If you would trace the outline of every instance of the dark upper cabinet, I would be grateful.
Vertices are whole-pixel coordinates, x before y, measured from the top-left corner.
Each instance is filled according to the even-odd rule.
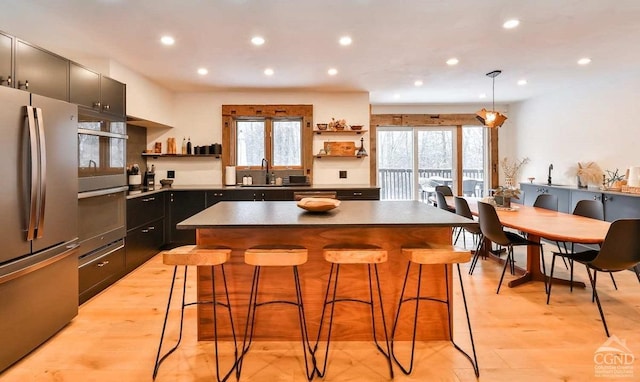
[[[73,103],[98,110],[100,103],[100,74],[71,61],[70,66],[70,85],[69,90],[70,96],[69,101]]]
[[[69,69],[69,61],[64,58],[20,40],[16,40],[15,73],[15,82],[14,87],[44,96],[61,100],[68,101]]]
[[[103,75],[100,80],[101,107],[101,111],[116,115],[125,115],[126,106],[126,85],[120,82]]]
[[[13,87],[12,82],[12,43],[13,39],[11,37],[4,34],[0,33],[0,85],[3,86]]]
[[[73,62],[70,62],[70,85],[69,90],[70,98],[70,102],[90,108],[98,111],[120,116],[124,116],[126,108],[126,89],[126,85]]]

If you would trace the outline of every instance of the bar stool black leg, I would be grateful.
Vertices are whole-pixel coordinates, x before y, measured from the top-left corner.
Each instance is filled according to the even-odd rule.
[[[238,357],[236,371],[236,377],[239,381],[240,378],[244,357],[249,349],[252,342],[254,331],[255,314],[257,305],[257,292],[261,266],[255,266],[253,275],[249,301],[249,305],[247,313],[245,328],[243,339],[242,350],[240,356]],[[247,345],[247,336],[249,340]]]
[[[376,332],[375,316],[374,301],[371,277],[371,264],[368,264],[369,286],[371,302],[371,310],[373,334],[374,341],[379,351],[384,355],[387,360],[391,379],[393,379],[394,375],[391,357],[391,350],[387,330],[386,319],[384,313],[380,281],[377,266],[377,264],[373,264],[376,282],[382,320],[382,325],[384,333],[386,347],[386,351],[381,347],[377,339]]]
[[[224,286],[226,299],[226,303],[218,303],[215,282],[215,267],[211,266],[212,281],[213,313],[214,335],[214,341],[216,364],[216,377],[218,382],[224,382],[231,376],[238,363],[238,351],[237,342],[233,320],[231,309],[231,305],[229,297],[224,268],[224,265],[220,265]],[[231,327],[234,344],[234,363],[226,374],[220,379],[220,362],[219,358],[218,335],[217,312],[216,310],[218,305],[226,307],[229,314],[230,325]]]
[[[305,363],[305,370],[308,381],[313,379],[315,372],[315,360],[313,352],[311,348],[307,328],[302,296],[302,290],[297,266],[294,266],[293,269],[295,289],[296,289],[296,298],[298,309],[299,322],[301,331],[301,338]]]
[[[327,286],[318,332],[315,344],[313,350],[314,358],[316,363],[315,370],[318,377],[323,378],[325,374],[327,365],[329,348],[331,336],[335,307],[337,287],[338,278],[340,265],[332,263],[327,284]],[[329,318],[327,340],[322,369],[318,368],[317,363],[318,359],[314,356],[317,352],[319,343],[324,325],[324,319],[327,305],[331,305],[330,317]],[[331,300],[329,302],[329,295],[332,284],[332,277],[333,279],[333,291]]]
[[[181,313],[179,335],[178,340],[174,347],[170,349],[167,353],[160,357],[162,346],[167,324],[169,311],[172,299],[178,266],[174,266],[173,276],[170,288],[168,301],[164,319],[162,331],[157,353],[153,374],[153,379],[155,380],[161,363],[171,354],[177,349],[181,341],[183,328],[184,314],[186,290],[187,266],[184,267],[184,276],[182,292]]]
[[[474,370],[476,377],[479,377],[479,370],[477,358],[471,325],[467,303],[459,264],[456,263],[458,274],[466,317],[469,332],[473,355],[473,360],[454,340],[452,325],[449,325],[449,332],[452,344],[459,351],[470,361]],[[451,323],[451,312],[452,308],[449,298],[449,290],[447,266],[444,264],[445,276],[445,280],[447,299],[448,322]]]
[[[419,308],[420,296],[422,273],[422,265],[419,264],[417,289],[415,298],[410,298],[404,299],[404,295],[409,275],[410,274],[411,262],[408,262],[407,269],[404,280],[397,312],[392,329],[391,342],[392,356],[394,360],[404,374],[408,375],[412,372],[414,363],[415,347],[417,328],[417,321]],[[395,334],[402,306],[406,302],[410,301],[415,299],[416,303],[414,314],[413,329],[410,360],[408,368],[403,365],[397,358],[395,354],[394,345]]]

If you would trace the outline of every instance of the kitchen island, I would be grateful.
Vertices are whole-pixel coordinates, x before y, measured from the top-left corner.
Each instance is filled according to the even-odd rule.
[[[299,208],[294,201],[266,201],[261,203],[247,202],[220,202],[178,224],[178,229],[196,229],[196,244],[225,246],[232,249],[231,261],[225,266],[237,330],[244,328],[253,268],[243,263],[243,250],[258,245],[301,245],[309,250],[309,261],[299,268],[309,332],[313,338],[318,329],[323,298],[330,266],[322,257],[322,247],[334,243],[373,244],[389,251],[389,261],[379,267],[387,322],[392,322],[407,264],[399,252],[402,246],[427,242],[438,243],[451,243],[452,227],[475,225],[473,221],[416,201],[343,201],[339,207],[326,213],[310,213]],[[297,340],[299,336],[296,310],[266,305],[256,316],[256,340]],[[371,340],[370,323],[368,307],[348,304],[337,305],[333,338],[341,340]],[[261,299],[294,299],[293,276],[290,268],[271,268],[263,270],[261,281]],[[446,317],[446,307],[435,304],[420,304],[424,307],[422,331],[418,333],[420,340],[448,340],[448,323]],[[341,271],[338,294],[358,298],[368,298],[366,269],[365,265],[344,267]],[[437,297],[443,298],[445,293],[444,274],[442,266],[429,266],[423,274],[423,286]],[[213,336],[211,304],[198,305],[198,340],[210,340]],[[204,301],[211,300],[211,274],[209,268],[201,267],[198,271],[198,299]],[[397,339],[408,339],[408,332],[398,332]],[[230,329],[222,328],[223,335],[230,337]]]

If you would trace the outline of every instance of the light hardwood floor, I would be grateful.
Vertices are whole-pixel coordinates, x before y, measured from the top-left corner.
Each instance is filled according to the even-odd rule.
[[[596,378],[594,351],[607,340],[595,304],[591,304],[591,289],[577,289],[571,294],[568,287],[554,286],[551,304],[546,306],[543,284],[536,282],[513,288],[503,287],[499,296],[494,293],[502,268],[493,261],[481,260],[474,275],[469,278],[463,266],[463,277],[470,306],[482,381],[605,381],[609,378]],[[172,268],[162,264],[161,256],[157,256],[81,307],[79,315],[66,327],[45,344],[0,375],[2,382],[23,381],[150,381],[160,333]],[[619,290],[614,290],[609,278],[604,275],[599,279],[599,290],[611,333],[624,341],[637,358],[640,354],[640,285],[633,272],[616,273]],[[245,361],[242,381],[305,381],[303,360],[299,342],[255,342]],[[184,338],[178,350],[166,360],[160,369],[157,381],[201,381],[214,379],[215,367],[212,342],[196,342],[195,309],[187,309]],[[325,381],[388,381],[386,363],[370,342],[334,342]],[[396,367],[396,381],[476,381],[469,363],[447,342],[418,343],[416,363],[412,376],[403,376]],[[462,347],[469,348],[461,305],[456,305],[456,339]],[[575,272],[577,280],[587,281],[585,267],[577,266]],[[189,276],[191,287],[187,295],[195,297],[195,269]],[[640,369],[635,361],[633,377],[615,380],[640,380]],[[228,363],[232,358],[229,344],[225,344],[223,360]],[[556,272],[560,277],[568,274],[561,263]],[[169,338],[175,338],[178,330],[175,324],[169,332]],[[397,344],[399,350],[406,349],[406,344]],[[460,302],[459,290],[456,286],[456,298]],[[514,277],[506,274],[505,282]],[[524,261],[520,253],[519,263]]]

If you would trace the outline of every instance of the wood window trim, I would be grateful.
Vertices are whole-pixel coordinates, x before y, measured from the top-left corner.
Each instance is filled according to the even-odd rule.
[[[235,119],[259,119],[263,118],[267,119],[280,118],[302,118],[302,172],[309,177],[309,181],[313,182],[313,155],[312,151],[313,137],[313,105],[279,105],[222,105],[222,140],[224,149],[221,157],[223,170],[226,166],[235,166],[236,150],[236,146],[235,135],[232,131]],[[225,176],[226,171],[222,171],[223,183],[226,183]],[[271,143],[267,142],[267,149],[271,150]]]
[[[422,127],[455,126],[457,132],[458,174],[462,174],[462,141],[461,137],[462,133],[462,126],[484,126],[476,119],[475,114],[370,114],[370,124],[369,128],[370,136],[370,184],[377,185],[377,152],[376,147],[377,127],[384,126],[415,127]],[[489,148],[490,175],[491,179],[490,188],[495,188],[498,184],[498,130],[489,128]],[[462,182],[458,182],[458,194],[461,194]]]

